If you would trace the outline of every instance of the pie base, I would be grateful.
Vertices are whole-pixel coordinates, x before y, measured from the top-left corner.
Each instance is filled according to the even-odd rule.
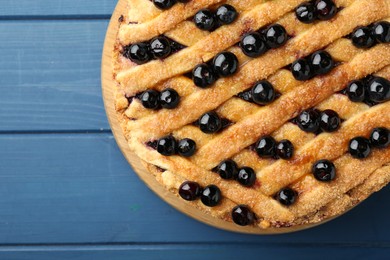
[[[180,211],[200,221],[218,228],[238,232],[260,234],[271,234],[292,232],[309,228],[326,222],[346,212],[365,199],[374,192],[380,189],[390,181],[390,166],[385,166],[378,170],[367,179],[364,183],[353,189],[333,202],[327,205],[314,214],[297,219],[290,223],[286,224],[271,223],[260,221],[257,226],[250,226],[244,227],[238,226],[231,222],[228,212],[224,213],[217,210],[211,210],[200,203],[183,201],[177,194],[177,190],[168,191],[164,186],[166,186],[166,180],[162,176],[164,173],[152,164],[147,163],[143,161],[129,149],[129,145],[120,124],[121,119],[119,114],[115,108],[115,95],[113,90],[116,88],[115,81],[112,75],[113,67],[112,62],[113,58],[112,55],[115,44],[119,26],[118,20],[122,13],[124,13],[126,8],[126,0],[119,0],[118,4],[113,14],[107,33],[103,52],[102,71],[102,79],[103,97],[106,111],[112,131],[119,146],[124,155],[139,176],[146,184],[150,188],[165,201]]]

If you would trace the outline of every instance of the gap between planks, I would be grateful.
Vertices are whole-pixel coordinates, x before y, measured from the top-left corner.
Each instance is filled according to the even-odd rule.
[[[243,243],[237,242],[221,242],[208,241],[204,242],[171,242],[167,243],[163,242],[137,243],[75,243],[53,244],[0,244],[0,252],[31,251],[91,251],[108,250],[113,251],[130,250],[166,250],[173,249],[177,250],[184,249],[186,250],[191,249],[195,250],[210,249],[217,249],[234,246],[235,248],[248,249],[271,248],[278,248],[282,247],[287,248],[334,248],[377,248],[390,249],[390,243],[271,243],[253,243],[247,242]]]
[[[4,16],[0,16],[0,21],[40,21],[65,20],[110,20],[111,16],[112,15],[101,14],[97,14],[95,15],[26,15]]]

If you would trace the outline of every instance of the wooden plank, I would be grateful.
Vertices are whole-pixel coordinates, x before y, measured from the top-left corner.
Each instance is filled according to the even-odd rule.
[[[111,134],[83,134],[21,135],[0,135],[0,244],[122,243],[161,243],[202,242],[219,243],[239,241],[245,243],[278,244],[282,243],[293,244],[308,243],[377,244],[390,243],[387,225],[390,214],[390,210],[386,206],[390,193],[390,189],[386,188],[344,216],[314,229],[291,234],[274,236],[251,236],[226,232],[202,224],[174,210],[150,191],[139,179],[130,168],[118,149]]]
[[[29,16],[66,15],[110,15],[114,9],[117,1],[115,0],[101,0],[97,1],[91,0],[85,0],[81,1],[77,0],[33,0],[35,1],[27,0],[21,0],[17,1],[11,0],[2,0],[2,8],[0,8],[0,17],[3,16],[9,17],[12,16]]]
[[[240,243],[235,244],[199,245],[176,245],[153,245],[115,246],[106,246],[96,247],[92,246],[82,247],[37,247],[31,248],[27,247],[15,248],[9,248],[14,252],[6,252],[6,248],[0,254],[0,259],[38,259],[42,260],[61,259],[71,259],[86,260],[93,259],[97,260],[104,259],[179,259],[221,259],[285,259],[288,254],[290,259],[310,260],[315,259],[331,259],[361,259],[362,257],[374,260],[377,259],[387,259],[390,252],[388,245],[385,247],[363,247],[336,245],[317,245],[293,246],[289,245],[285,246],[272,246],[261,244],[251,244],[247,245]]]
[[[105,114],[101,96],[100,69],[102,48],[108,20],[89,20],[87,21],[0,21],[0,34],[5,41],[0,41],[0,88],[2,92],[0,96],[0,131],[68,130],[73,129],[109,129]]]

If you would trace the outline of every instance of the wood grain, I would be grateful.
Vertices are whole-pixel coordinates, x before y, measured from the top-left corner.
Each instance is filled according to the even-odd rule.
[[[92,0],[36,0],[32,1],[30,0],[1,0],[0,19],[8,17],[12,19],[18,19],[21,17],[11,17],[14,16],[49,16],[70,15],[74,16],[77,15],[91,15],[95,16],[100,15],[111,15],[112,11],[113,11],[117,1],[115,0],[98,0],[100,1]],[[39,18],[43,20],[43,17]]]
[[[108,20],[98,20],[68,21],[64,20],[50,21],[35,21],[2,21],[0,27],[0,35],[4,40],[0,41],[0,88],[2,93],[0,97],[0,132],[7,131],[40,131],[105,130],[109,129],[102,100],[100,76],[101,54]]]
[[[386,225],[390,215],[387,205],[390,194],[390,187],[385,188],[371,197],[354,210],[331,222],[315,228],[296,233],[274,236],[253,236],[228,232],[208,226],[182,214],[157,197],[139,178],[122,155],[112,135],[108,133],[90,134],[69,134],[0,134],[0,247],[11,244],[26,245],[70,245],[75,244],[80,250],[86,245],[110,244],[114,246],[121,243],[149,245],[164,244],[195,244],[208,242],[210,244],[252,244],[259,247],[259,254],[268,252],[262,246],[281,248],[308,245],[319,247],[331,243],[344,246],[348,245],[372,247],[390,244],[390,239]],[[233,253],[235,246],[225,254]],[[0,252],[0,259],[10,259],[2,256]]]
[[[304,225],[287,228],[277,228],[261,229],[257,227],[241,227],[229,222],[214,218],[197,209],[190,206],[160,185],[150,173],[144,168],[139,159],[129,148],[121,128],[117,120],[113,95],[115,85],[112,76],[112,52],[115,41],[119,23],[118,20],[121,14],[125,12],[126,4],[126,0],[119,0],[116,8],[112,16],[108,29],[103,50],[102,69],[102,81],[103,97],[106,111],[112,131],[123,154],[146,185],[165,201],[180,211],[204,223],[226,230],[237,232],[256,234],[272,234],[293,232],[317,226],[317,224]],[[332,220],[329,219],[318,224]]]
[[[107,246],[88,246],[81,248],[68,246],[58,247],[23,247],[18,250],[18,258],[13,258],[14,254],[8,252],[0,253],[6,259],[38,259],[42,260],[63,259],[124,259],[168,259],[172,260],[185,258],[186,260],[211,259],[226,259],[252,259],[261,254],[261,258],[269,257],[274,260],[285,259],[299,259],[303,260],[320,259],[325,259],[322,255],[326,255],[326,259],[363,259],[363,255],[367,255],[370,260],[381,259],[385,259],[390,252],[390,248],[386,245],[379,248],[353,246],[349,245],[343,246],[338,250],[331,250],[335,247],[331,245],[324,245],[313,247],[309,245],[297,246],[287,245],[283,247],[278,247],[265,245],[241,244],[225,244],[221,245],[217,244],[187,245],[167,245],[163,244],[159,245],[139,245]],[[229,252],[228,257],[225,252]]]

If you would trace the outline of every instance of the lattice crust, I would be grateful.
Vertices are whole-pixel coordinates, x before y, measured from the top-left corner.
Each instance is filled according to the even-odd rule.
[[[236,0],[193,0],[185,4],[178,3],[166,11],[157,10],[149,0],[128,0],[128,10],[119,26],[118,39],[114,52],[114,77],[117,83],[116,96],[116,107],[121,124],[130,147],[141,159],[147,168],[161,184],[177,195],[180,184],[186,180],[196,181],[203,186],[215,184],[222,190],[223,201],[216,207],[206,207],[199,201],[187,202],[215,217],[231,221],[230,210],[238,204],[247,204],[259,219],[256,223],[260,228],[283,227],[313,223],[341,214],[383,187],[390,181],[390,148],[375,149],[367,159],[355,159],[347,153],[349,140],[356,136],[369,136],[372,129],[379,126],[390,128],[390,101],[371,107],[363,103],[355,103],[339,92],[352,80],[360,79],[372,74],[390,79],[390,44],[379,44],[369,49],[359,49],[353,46],[350,39],[344,38],[359,26],[365,26],[381,20],[390,21],[390,0],[340,0],[334,1],[341,9],[332,20],[306,24],[298,22],[293,11],[303,0],[244,1]],[[184,76],[198,64],[208,61],[224,49],[233,52],[239,60],[240,68],[234,76],[217,80],[210,88],[202,89],[195,86],[192,80]],[[255,59],[245,56],[236,44],[246,32],[257,30],[272,23],[280,23],[292,38],[282,47],[274,49]],[[155,60],[138,66],[120,54],[124,45],[149,40],[162,34],[187,47],[163,60]],[[295,80],[290,71],[286,67],[298,58],[304,57],[323,48],[340,64],[329,73],[304,82]],[[337,112],[344,121],[337,132],[316,134],[304,132],[290,121],[303,110],[314,107],[320,110],[331,109]],[[238,9],[239,17],[233,24],[222,26],[212,32],[201,31],[189,19],[199,10],[206,7],[213,9],[226,2]],[[276,140],[287,139],[294,144],[295,152],[291,160],[260,159],[254,150],[248,148],[264,135],[272,135]],[[190,158],[175,156],[163,156],[145,144],[171,133],[176,139],[191,138],[197,143],[197,152]],[[148,89],[163,90],[167,88],[174,88],[182,99],[177,109],[152,110],[144,108],[134,96]],[[249,166],[256,171],[256,183],[252,188],[244,187],[235,181],[222,179],[211,170],[228,157],[232,159],[240,166]],[[266,106],[259,106],[236,97],[238,93],[248,89],[255,82],[266,78],[281,95],[272,103]],[[222,117],[232,121],[232,125],[217,134],[206,134],[193,124],[202,114],[209,111],[215,111]],[[332,160],[337,170],[337,178],[329,183],[318,182],[310,173],[313,162],[321,159]],[[275,193],[285,187],[291,187],[299,193],[297,203],[288,207],[284,206],[274,199]]]

